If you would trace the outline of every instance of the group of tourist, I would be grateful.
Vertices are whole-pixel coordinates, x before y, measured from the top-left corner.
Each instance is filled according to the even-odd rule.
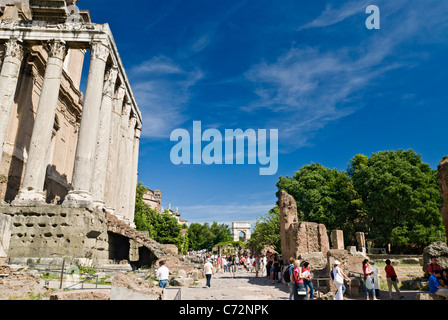
[[[314,289],[311,278],[312,276],[309,263],[305,261],[296,260],[293,258],[289,258],[289,265],[285,269],[283,274],[283,278],[288,285],[289,289],[289,300],[314,300]]]
[[[314,300],[314,289],[312,281],[312,273],[309,262],[297,260],[293,258],[289,258],[289,264],[285,266],[282,258],[280,254],[267,252],[267,254],[251,256],[247,255],[219,255],[213,256],[209,255],[205,255],[204,273],[206,277],[206,287],[210,288],[212,275],[216,272],[230,273],[233,278],[238,270],[245,270],[248,272],[255,272],[257,277],[261,274],[276,283],[286,282],[289,288],[289,300]],[[429,280],[429,291],[433,294],[441,296],[448,300],[448,270],[440,267],[437,263],[437,257],[432,257],[431,262],[428,266]],[[365,259],[362,263],[363,279],[366,290],[365,292],[367,300],[379,300],[380,296],[379,275],[379,271],[375,264],[374,260]],[[341,262],[335,259],[330,275],[337,290],[333,300],[343,300],[343,296],[346,290],[344,279],[350,283],[351,279],[347,277],[341,267]],[[387,258],[385,269],[386,279],[388,287],[389,299],[393,301],[392,292],[393,286],[399,299],[403,298],[398,286],[399,280],[391,261]],[[159,281],[159,287],[166,288],[168,281],[169,271],[162,260],[156,274]]]
[[[254,256],[252,255],[230,255],[219,255],[211,258],[216,266],[218,272],[222,271],[224,273],[229,272],[233,278],[235,277],[235,273],[240,270],[245,270],[252,273],[255,272],[258,278],[259,273],[262,268],[263,264],[263,257],[259,255]]]
[[[375,265],[375,261],[366,259],[362,263],[363,277],[366,290],[365,292],[367,300],[380,300],[380,291],[379,270]],[[392,292],[392,285],[399,299],[404,299],[398,287],[398,278],[394,268],[391,264],[391,260],[387,259],[385,269],[386,276],[386,280],[388,287],[389,299],[393,301]]]
[[[444,297],[448,301],[448,269],[443,269],[438,265],[436,257],[431,257],[431,261],[428,267],[428,274],[430,275],[428,283],[430,292],[433,294]]]

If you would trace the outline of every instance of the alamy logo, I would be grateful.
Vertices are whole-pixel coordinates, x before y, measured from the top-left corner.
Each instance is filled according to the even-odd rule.
[[[370,14],[365,23],[367,29],[371,30],[374,29],[380,29],[380,10],[378,6],[374,5],[369,5],[366,9],[366,14]]]
[[[171,133],[170,140],[179,142],[171,148],[170,158],[172,163],[176,165],[183,164],[193,164],[197,165],[204,164],[208,165],[217,164],[246,164],[245,160],[247,157],[247,164],[254,165],[258,163],[263,166],[259,170],[259,175],[273,175],[277,173],[278,167],[278,129],[269,129],[269,155],[267,151],[267,129],[261,129],[258,130],[248,129],[244,131],[241,129],[225,129],[224,136],[218,129],[208,129],[202,132],[202,125],[201,121],[193,121],[193,136],[191,139],[190,132],[184,129],[176,129]],[[208,142],[203,149],[202,142]],[[247,155],[245,150],[247,140]]]

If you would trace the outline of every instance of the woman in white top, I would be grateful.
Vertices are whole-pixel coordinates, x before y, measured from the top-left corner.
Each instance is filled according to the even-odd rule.
[[[343,293],[342,288],[344,281],[342,280],[346,279],[347,281],[351,281],[343,272],[341,268],[339,267],[340,263],[337,259],[334,262],[333,275],[333,279],[335,287],[336,285],[337,291],[334,297],[334,300],[343,300]]]
[[[380,288],[379,285],[379,273],[378,268],[373,264],[375,263],[374,260],[370,260],[370,267],[373,272],[372,276],[374,281],[373,286],[374,284],[374,292],[376,299],[379,299]]]

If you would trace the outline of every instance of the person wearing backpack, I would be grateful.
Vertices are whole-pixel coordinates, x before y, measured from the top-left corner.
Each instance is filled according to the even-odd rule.
[[[287,284],[289,289],[289,300],[294,300],[295,292],[295,284],[292,280],[292,277],[291,277],[294,267],[294,260],[295,260],[292,256],[289,260],[289,264],[285,269],[284,273],[283,274],[283,278]]]
[[[304,283],[304,278],[300,264],[300,260],[295,260],[294,263],[294,268],[292,272],[291,279],[295,284],[294,296],[294,300],[305,300],[306,296],[306,289]]]

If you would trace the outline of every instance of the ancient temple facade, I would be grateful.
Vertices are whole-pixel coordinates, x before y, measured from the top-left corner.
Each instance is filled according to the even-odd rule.
[[[16,206],[26,206],[45,203],[54,203],[69,207],[98,207],[114,214],[128,223],[133,224],[133,207],[137,177],[138,151],[142,120],[110,30],[108,25],[93,24],[87,11],[78,11],[76,23],[65,23],[70,17],[66,11],[67,5],[64,1],[35,1],[25,2],[9,1],[13,4],[3,6],[3,15],[0,19],[0,53],[1,57],[0,102],[1,193],[2,199]],[[90,50],[90,64],[84,98],[80,90],[85,54]],[[53,3],[54,10],[48,10],[48,3]],[[45,9],[54,16],[45,15]]]
[[[0,5],[0,195],[2,202],[0,213],[11,215],[13,219],[10,252],[16,256],[31,256],[46,255],[83,255],[87,246],[106,260],[113,250],[108,244],[122,241],[129,248],[129,240],[119,240],[106,226],[112,220],[130,228],[134,227],[134,211],[137,180],[138,156],[142,119],[109,25],[92,23],[89,12],[77,9],[75,0],[1,0]],[[84,65],[89,68],[84,92],[79,88],[82,82]],[[81,239],[73,239],[74,233]],[[71,245],[77,249],[70,252]]]

